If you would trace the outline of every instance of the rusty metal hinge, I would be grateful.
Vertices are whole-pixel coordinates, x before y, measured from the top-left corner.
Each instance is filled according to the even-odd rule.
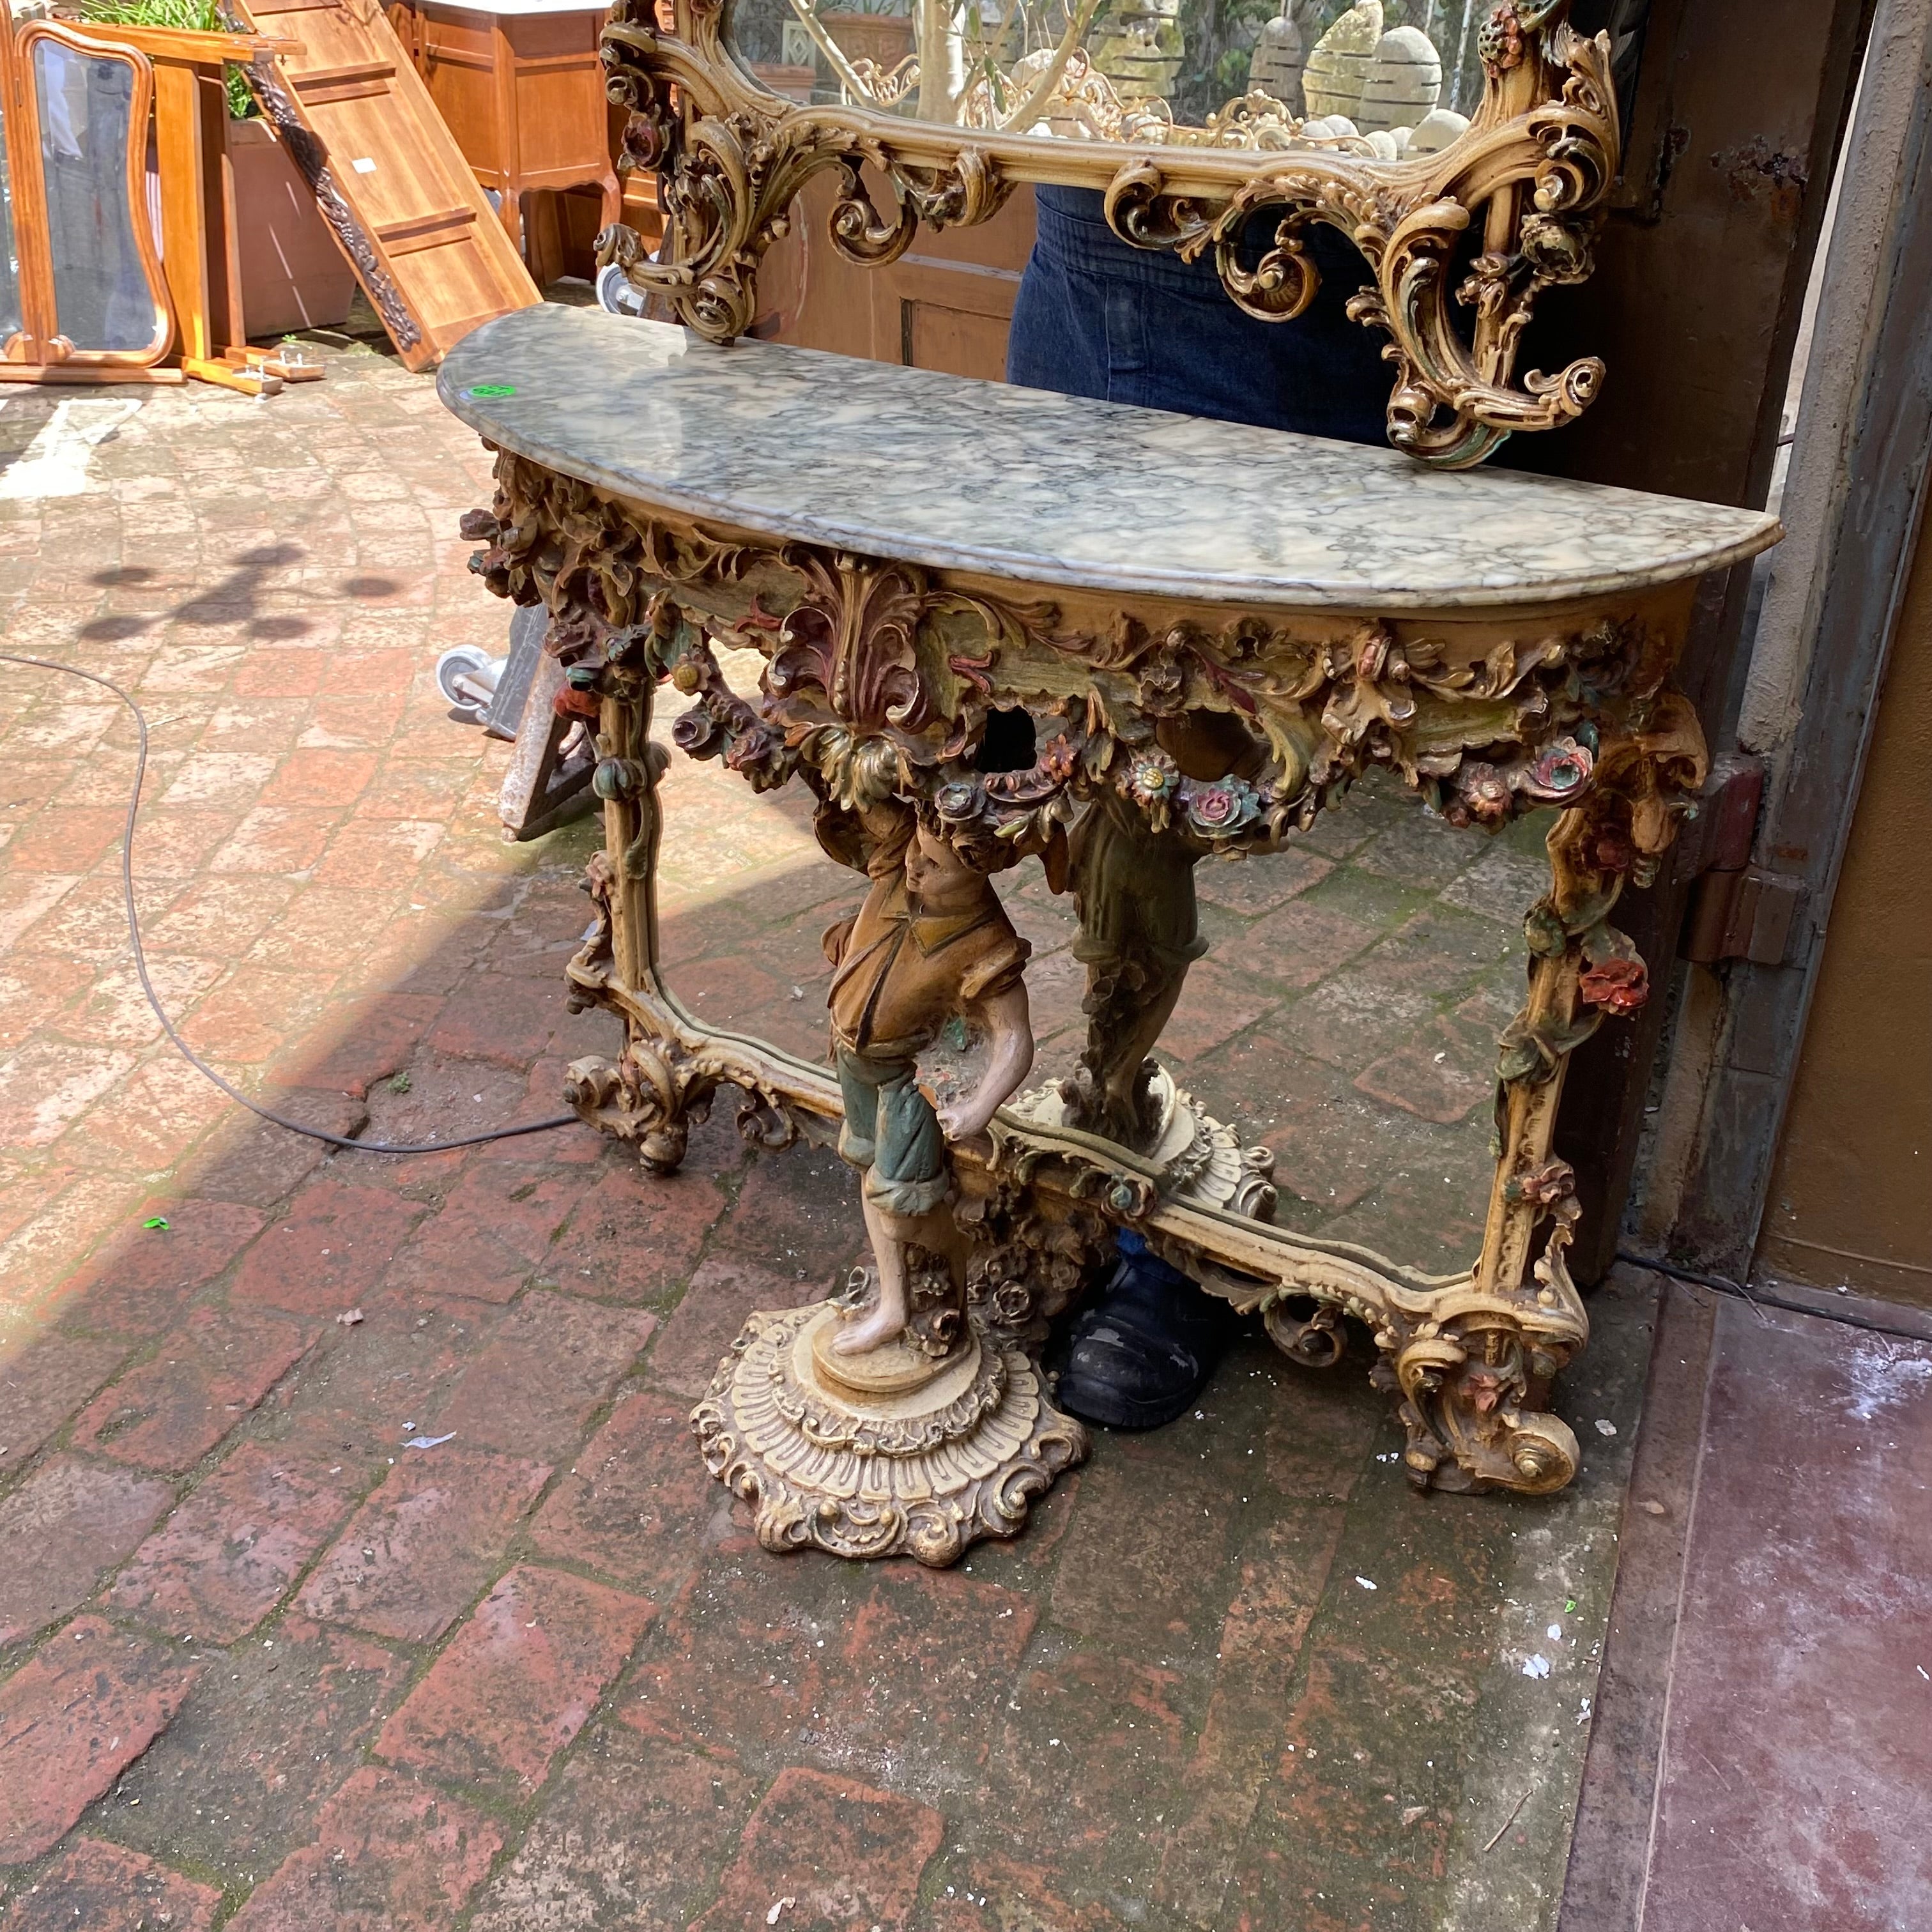
[[[1682,850],[1678,875],[1696,879],[1679,950],[1686,960],[1706,965],[1734,958],[1772,966],[1783,964],[1792,927],[1808,888],[1803,880],[1769,871],[1750,861],[1766,781],[1763,765],[1759,760],[1737,757],[1720,760],[1713,770],[1699,814]]]

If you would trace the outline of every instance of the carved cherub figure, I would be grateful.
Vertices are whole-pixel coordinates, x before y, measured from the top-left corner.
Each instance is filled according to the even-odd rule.
[[[846,1113],[838,1150],[863,1176],[861,1202],[877,1268],[878,1298],[870,1310],[856,1312],[829,1346],[839,1355],[859,1355],[893,1342],[909,1320],[908,1250],[914,1243],[943,1252],[951,1244],[932,1230],[952,1188],[947,1144],[976,1137],[1028,1076],[1035,1052],[1022,969],[1030,949],[1015,931],[986,874],[972,869],[944,838],[919,825],[903,806],[884,806],[862,814],[872,846],[866,866],[873,883],[858,914],[828,930],[824,943],[836,969],[829,998],[837,1067]],[[989,1060],[976,1088],[968,1096],[938,1110],[917,1083],[916,1058],[956,1014],[979,1026],[990,1041]]]

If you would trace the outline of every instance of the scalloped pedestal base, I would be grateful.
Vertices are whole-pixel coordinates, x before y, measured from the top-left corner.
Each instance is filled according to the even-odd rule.
[[[828,1382],[814,1359],[816,1331],[839,1322],[840,1310],[825,1302],[799,1309],[753,1313],[692,1418],[707,1468],[752,1506],[760,1543],[776,1552],[811,1546],[856,1559],[908,1556],[934,1568],[952,1564],[978,1539],[1017,1534],[1033,1501],[1089,1453],[1086,1431],[1049,1402],[1034,1365],[1022,1350],[974,1325],[964,1347],[931,1379],[909,1393],[866,1396]]]

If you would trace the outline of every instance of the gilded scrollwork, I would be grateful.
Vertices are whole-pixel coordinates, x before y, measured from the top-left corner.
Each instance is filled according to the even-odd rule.
[[[1320,278],[1306,244],[1312,224],[1336,229],[1360,250],[1371,278],[1348,302],[1355,320],[1386,334],[1395,377],[1388,412],[1390,441],[1426,463],[1456,468],[1483,460],[1512,433],[1546,430],[1574,419],[1599,392],[1604,365],[1586,356],[1552,374],[1516,371],[1522,336],[1541,292],[1590,274],[1592,242],[1618,168],[1620,139],[1607,39],[1580,35],[1566,23],[1566,3],[1496,6],[1482,40],[1485,92],[1468,130],[1442,152],[1414,159],[1380,160],[1355,142],[1294,134],[1292,156],[1167,142],[1147,146],[1123,164],[1118,142],[1042,140],[1000,128],[954,128],[860,105],[784,102],[754,85],[731,53],[718,0],[676,0],[675,32],[660,31],[652,0],[616,0],[602,44],[610,98],[628,116],[619,166],[657,171],[667,240],[652,260],[631,230],[614,227],[600,238],[599,257],[707,338],[724,341],[746,332],[754,319],[758,268],[766,248],[788,231],[799,191],[820,172],[836,178],[828,236],[846,260],[875,266],[902,256],[920,226],[972,226],[992,216],[1019,182],[1080,178],[1104,191],[1107,220],[1134,245],[1211,260],[1232,301],[1259,319],[1290,322],[1312,301]],[[1481,247],[1457,279],[1468,235]]]

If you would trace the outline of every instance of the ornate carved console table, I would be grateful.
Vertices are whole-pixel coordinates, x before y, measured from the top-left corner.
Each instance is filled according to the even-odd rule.
[[[891,1203],[868,1171],[867,1205],[902,1214],[908,1321],[889,1348],[839,1350],[863,1312],[832,1304],[754,1317],[694,1419],[712,1469],[752,1501],[766,1544],[950,1562],[975,1536],[1017,1531],[1030,1499],[1087,1450],[1083,1431],[1054,1409],[1029,1352],[1129,1229],[1311,1366],[1340,1359],[1345,1314],[1371,1330],[1417,1486],[1555,1490],[1576,1472],[1576,1441],[1545,1405],[1588,1324],[1564,1262],[1577,1204],[1551,1138],[1568,1055],[1644,1000],[1646,966],[1610,919],[1622,890],[1648,884],[1706,774],[1696,718],[1669,682],[1698,580],[1777,540],[1767,516],[1521,475],[1430,472],[1399,454],[750,344],[712,347],[672,327],[544,306],[479,328],[443,365],[442,397],[498,451],[495,505],[465,520],[490,589],[551,612],[548,640],[576,704],[598,716],[607,843],[590,867],[598,920],[569,969],[570,994],[622,1018],[622,1054],[571,1069],[572,1104],[666,1173],[719,1086],[741,1089],[740,1128],[764,1148],[805,1134],[887,1143],[890,1094],[861,1131],[847,1106],[885,1092],[862,1034],[880,999],[926,998],[939,975],[1000,1060],[1015,1006],[986,875],[1030,854],[1079,908],[1089,1032],[1074,1074],[1012,1097],[983,1127],[956,1101],[940,1168]],[[1196,953],[1192,870],[1202,857],[1280,850],[1364,771],[1379,765],[1452,822],[1491,827],[1552,805],[1550,890],[1527,913],[1527,990],[1498,1046],[1496,1166],[1480,1258],[1467,1272],[1437,1277],[1272,1226],[1271,1158],[1208,1116],[1150,1057]],[[659,971],[653,894],[665,749],[648,735],[660,685],[686,701],[670,734],[682,754],[720,760],[755,788],[808,786],[821,844],[874,883],[834,986],[850,985],[872,918],[915,964],[857,1019],[835,1002],[840,1072],[698,1023]],[[727,682],[720,650],[760,654],[755,693]]]

